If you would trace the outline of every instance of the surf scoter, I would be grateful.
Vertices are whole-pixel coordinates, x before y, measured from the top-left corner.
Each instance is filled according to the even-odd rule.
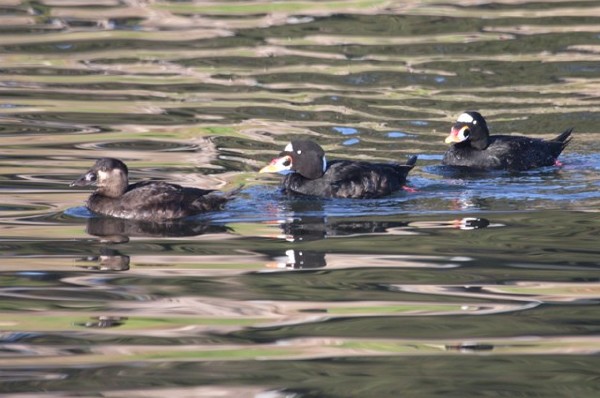
[[[416,163],[417,156],[411,156],[405,165],[394,163],[373,163],[345,160],[326,161],[324,150],[315,142],[308,140],[294,140],[285,147],[283,152],[268,165],[261,169],[259,173],[275,172],[285,175],[282,185],[284,192],[289,193],[322,197],[327,198],[375,198],[388,195],[402,188],[406,181],[407,175]]]
[[[570,141],[570,136],[573,129],[568,129],[553,139],[547,140],[522,136],[490,135],[486,122],[482,115],[478,112],[470,111],[461,114],[452,128],[449,136],[445,139],[445,143],[453,143],[450,149],[446,152],[442,161],[443,165],[458,166],[480,169],[490,169],[520,171],[543,166],[551,166],[557,164],[557,158]]]
[[[205,212],[221,209],[226,202],[234,196],[234,191],[224,194],[220,194],[212,190],[207,190],[155,181],[144,181],[129,185],[128,180],[128,168],[122,161],[112,158],[103,158],[98,160],[90,170],[73,182],[70,186],[78,186],[97,185],[96,191],[89,196],[86,204],[88,209],[97,214],[127,219],[151,221],[156,222],[181,218]]]

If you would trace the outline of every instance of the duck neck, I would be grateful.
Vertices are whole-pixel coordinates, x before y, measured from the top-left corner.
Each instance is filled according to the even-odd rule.
[[[111,198],[117,198],[123,195],[126,191],[128,187],[128,180],[121,180],[119,181],[115,181],[108,185],[98,187],[97,193],[103,196]]]
[[[490,140],[489,132],[486,126],[481,126],[477,129],[474,129],[473,133],[469,140],[471,147],[472,147],[478,150],[485,150],[489,146]]]

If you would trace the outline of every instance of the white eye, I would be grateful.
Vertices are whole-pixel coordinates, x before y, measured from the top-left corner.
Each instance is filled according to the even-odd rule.
[[[288,152],[292,152],[294,151],[292,143],[288,143],[284,149],[284,151]]]
[[[473,117],[467,113],[463,113],[458,117],[457,122],[466,123],[473,123],[474,121]]]
[[[467,140],[470,135],[470,129],[466,126],[459,131],[458,138],[462,141]]]
[[[274,171],[282,175],[292,174],[295,171],[291,170],[292,166],[292,158],[289,156],[285,156],[280,158],[275,159],[270,163],[275,167]]]

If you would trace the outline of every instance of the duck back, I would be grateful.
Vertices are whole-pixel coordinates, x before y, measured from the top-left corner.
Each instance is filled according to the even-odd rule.
[[[98,214],[120,218],[153,221],[157,221],[181,218],[208,211],[219,210],[229,198],[225,195],[213,194],[211,190],[205,190],[160,182],[144,181],[129,186],[124,194],[117,198],[111,198],[94,193],[88,198],[87,206],[90,210]]]
[[[297,173],[290,174],[285,177],[282,186],[285,193],[308,195],[329,198],[376,198],[388,195],[402,188],[406,181],[407,174],[413,168],[417,157],[413,156],[407,163],[403,165],[396,163],[372,163],[343,160],[334,160],[329,163],[327,169],[322,177],[315,179],[308,179]]]
[[[570,140],[571,130],[567,130],[553,140],[547,140],[518,136],[499,135],[491,136],[488,148],[481,150],[472,147],[467,143],[454,144],[446,153],[442,161],[444,165],[468,167],[478,169],[502,169],[516,171],[528,170],[534,168],[554,165],[558,157]]]

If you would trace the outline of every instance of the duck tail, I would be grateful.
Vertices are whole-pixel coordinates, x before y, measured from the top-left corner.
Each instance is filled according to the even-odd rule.
[[[244,186],[244,184],[240,184],[239,186],[229,191],[224,192],[222,195],[223,196],[228,200],[230,200],[234,198],[240,193]]]
[[[203,211],[212,211],[222,209],[225,204],[229,201],[235,198],[235,196],[242,190],[243,186],[242,184],[236,188],[229,191],[224,192],[218,191],[213,191],[203,196],[195,201],[195,205]]]
[[[235,198],[237,196],[244,186],[243,184],[242,184],[237,187],[231,190],[227,191],[212,191],[206,196],[217,201],[224,203]]]
[[[562,143],[561,144],[563,149],[568,145],[572,138],[571,135],[573,128],[569,128],[563,132],[553,139],[550,141]]]
[[[417,155],[412,155],[407,161],[405,165],[411,168],[412,169],[415,165],[417,161],[418,157]]]

